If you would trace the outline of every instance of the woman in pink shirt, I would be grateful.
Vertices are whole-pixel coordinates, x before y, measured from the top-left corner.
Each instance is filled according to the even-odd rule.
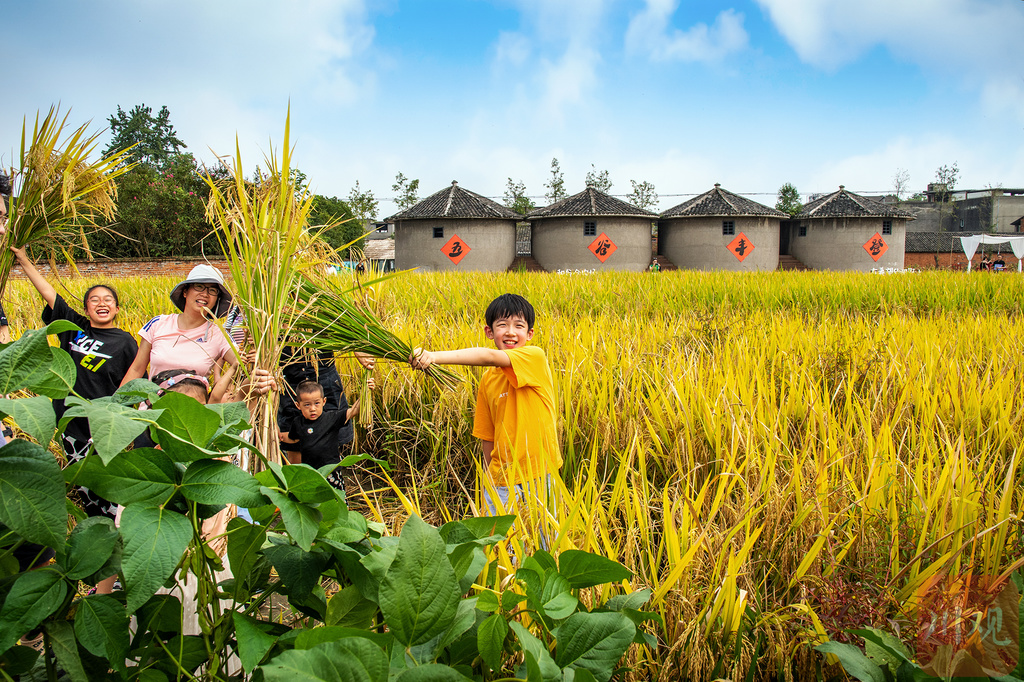
[[[211,319],[225,316],[230,307],[232,298],[225,286],[222,274],[210,265],[197,265],[182,282],[175,286],[170,295],[171,300],[182,313],[156,316],[139,331],[140,340],[138,352],[122,383],[146,376],[151,377],[165,370],[175,368],[187,368],[197,375],[207,376],[225,362],[234,366],[237,362],[235,355],[221,330]]]

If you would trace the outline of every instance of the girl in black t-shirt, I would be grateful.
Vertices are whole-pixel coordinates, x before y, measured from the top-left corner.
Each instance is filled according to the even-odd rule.
[[[48,324],[55,320],[68,320],[80,327],[81,331],[68,331],[58,335],[60,347],[71,355],[76,367],[75,393],[88,400],[113,395],[135,357],[138,347],[133,336],[115,326],[115,319],[119,310],[119,301],[116,291],[108,285],[96,285],[89,288],[83,297],[84,315],[71,308],[34,266],[23,248],[11,247],[20,265],[47,305],[42,312],[42,321]],[[79,460],[88,454],[91,440],[87,419],[77,417],[68,424],[61,439],[61,445],[69,463]],[[83,488],[79,492],[83,501],[84,511],[90,516],[104,515],[113,518],[116,506]],[[64,400],[53,400],[58,421],[66,410]]]

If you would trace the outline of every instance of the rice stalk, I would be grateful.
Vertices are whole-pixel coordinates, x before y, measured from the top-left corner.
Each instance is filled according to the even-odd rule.
[[[97,161],[88,160],[95,153],[100,132],[88,133],[89,122],[72,130],[68,123],[70,111],[61,117],[58,106],[53,106],[41,121],[38,111],[30,136],[26,117],[23,121],[20,151],[17,166],[9,169],[13,187],[5,235],[0,240],[0,297],[4,293],[14,259],[9,247],[39,246],[45,249],[51,258],[60,253],[71,264],[73,250],[80,244],[88,254],[87,228],[95,228],[97,219],[102,218],[109,222],[115,217],[117,189],[114,179],[131,169],[133,165],[124,163],[130,148]]]

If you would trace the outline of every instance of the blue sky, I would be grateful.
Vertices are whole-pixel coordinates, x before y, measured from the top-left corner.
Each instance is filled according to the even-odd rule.
[[[921,191],[940,165],[959,164],[962,187],[1024,187],[1024,7],[1020,0],[742,0],[719,2],[676,0],[247,0],[97,0],[87,3],[40,0],[6,5],[0,35],[8,71],[0,114],[2,163],[7,166],[19,140],[21,118],[58,101],[73,108],[72,119],[102,126],[118,106],[167,105],[182,140],[203,161],[232,151],[238,134],[247,166],[254,166],[271,143],[280,145],[289,100],[297,161],[319,193],[345,197],[356,181],[381,199],[380,217],[393,213],[391,186],[398,171],[420,180],[423,197],[455,181],[486,196],[501,197],[509,177],[525,183],[530,194],[543,197],[552,158],[559,158],[570,194],[582,190],[590,165],[609,170],[614,194],[626,195],[632,180],[654,183],[662,211],[717,183],[771,205],[779,185],[792,181],[803,194],[833,191],[839,184],[863,192],[890,191],[897,168],[909,171],[911,189]]]

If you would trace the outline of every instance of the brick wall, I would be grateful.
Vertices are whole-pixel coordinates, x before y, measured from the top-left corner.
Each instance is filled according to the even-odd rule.
[[[215,267],[227,277],[227,268],[226,261],[222,259],[209,260],[201,258],[185,258],[181,259],[118,259],[75,262],[80,276],[102,278],[135,277],[178,276],[183,279],[195,265],[206,263]],[[25,274],[16,262],[11,273],[11,279],[25,279]],[[46,262],[42,262],[35,265],[44,276],[52,275],[50,264]],[[57,265],[59,277],[67,277],[73,274],[68,265]]]
[[[926,269],[967,270],[967,260],[963,251],[950,253],[905,253],[905,268]],[[1006,264],[1007,269],[1016,272],[1018,265],[1018,259],[1010,252],[1001,255]],[[981,253],[974,255],[972,269],[977,268],[982,259]]]

